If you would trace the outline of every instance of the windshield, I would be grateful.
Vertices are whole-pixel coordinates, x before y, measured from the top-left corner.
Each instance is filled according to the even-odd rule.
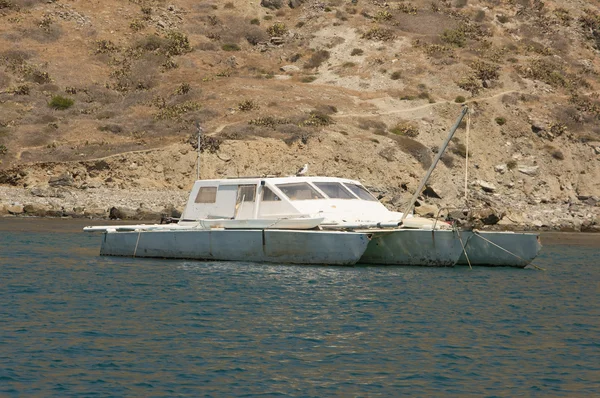
[[[362,186],[357,184],[345,183],[343,184],[348,188],[361,199],[369,201],[378,201],[367,189]]]
[[[356,199],[341,183],[333,182],[315,182],[314,185],[324,192],[329,198],[336,199]]]
[[[307,183],[291,183],[289,184],[277,184],[276,186],[291,200],[303,200],[320,199],[325,198]]]

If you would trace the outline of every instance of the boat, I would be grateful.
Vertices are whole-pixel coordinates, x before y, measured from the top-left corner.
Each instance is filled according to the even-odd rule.
[[[471,265],[494,265],[525,266],[537,255],[539,248],[536,234],[519,234],[508,232],[485,232],[460,230],[447,223],[388,210],[359,181],[335,177],[309,176],[267,176],[226,179],[196,180],[181,217],[176,224],[91,226],[83,229],[89,232],[104,232],[100,254],[121,256],[199,259],[311,264],[353,265],[357,263],[383,265],[452,266],[470,259]]]

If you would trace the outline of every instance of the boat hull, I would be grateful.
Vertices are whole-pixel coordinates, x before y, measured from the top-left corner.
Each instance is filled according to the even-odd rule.
[[[397,265],[406,265],[440,267],[449,267],[454,266],[461,254],[462,248],[455,232],[451,231],[429,230],[401,229],[389,231],[375,232],[360,262],[366,264]]]
[[[460,235],[470,262],[474,266],[504,266],[524,268],[536,257],[541,249],[541,245],[539,241],[539,235],[534,233],[529,233],[469,231],[460,231]],[[459,265],[468,265],[467,258],[463,252],[456,263]]]
[[[361,233],[285,230],[160,230],[141,231],[108,231],[104,233],[100,254],[110,256],[146,257],[184,259],[263,262],[305,264],[352,265],[358,262],[368,245],[370,234]]]

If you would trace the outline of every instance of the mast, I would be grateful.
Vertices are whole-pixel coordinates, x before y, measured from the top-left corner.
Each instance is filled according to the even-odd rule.
[[[401,224],[407,216],[412,210],[417,198],[421,192],[423,188],[427,182],[430,176],[444,152],[455,132],[460,124],[462,120],[469,110],[468,106],[463,106],[463,109],[456,122],[452,128],[433,161],[429,169],[417,188],[404,212],[400,222]]]

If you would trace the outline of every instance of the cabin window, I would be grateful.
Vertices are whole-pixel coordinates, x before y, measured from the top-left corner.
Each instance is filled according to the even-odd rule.
[[[254,202],[255,198],[256,186],[254,185],[239,185],[238,188],[237,202]]]
[[[265,187],[263,189],[263,196],[262,200],[265,201],[278,201],[282,200],[270,189],[271,188]]]
[[[357,184],[345,183],[345,186],[348,188],[361,199],[369,201],[378,201],[367,189],[362,186]]]
[[[197,195],[195,199],[195,203],[215,203],[216,199],[217,187],[201,187],[199,190]]]
[[[303,200],[320,199],[325,198],[307,183],[290,183],[288,184],[277,184],[276,186],[291,200]]]
[[[314,184],[330,198],[335,199],[356,199],[342,184],[335,182],[315,182]]]

